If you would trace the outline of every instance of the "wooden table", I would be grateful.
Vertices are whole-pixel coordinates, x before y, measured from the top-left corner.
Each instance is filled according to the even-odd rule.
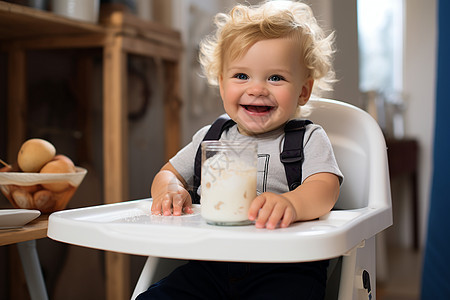
[[[156,23],[145,21],[125,12],[110,10],[103,10],[100,16],[100,24],[94,24],[73,20],[44,11],[0,1],[0,51],[8,52],[8,91],[7,152],[9,161],[15,161],[15,155],[26,138],[27,118],[26,114],[27,102],[26,88],[27,84],[27,72],[26,63],[28,50],[99,48],[103,51],[103,147],[104,203],[115,203],[128,199],[128,153],[127,144],[128,140],[127,101],[127,82],[126,78],[127,56],[131,54],[152,58],[160,62],[165,77],[163,89],[164,113],[164,123],[161,130],[164,132],[165,140],[164,146],[166,159],[172,156],[180,149],[180,114],[181,102],[179,94],[179,64],[181,53],[181,38],[179,33]],[[106,282],[107,299],[126,299],[130,294],[129,279],[129,257],[121,254],[108,252],[106,256]]]
[[[39,239],[47,237],[48,215],[42,215],[30,223],[27,223],[24,227],[15,229],[6,229],[0,230],[0,246],[3,246],[17,243],[27,241]]]
[[[40,217],[20,228],[14,229],[8,229],[0,230],[0,246],[15,244],[17,244],[22,265],[30,294],[31,299],[48,299],[48,298],[38,256],[36,249],[36,239],[47,238],[48,215],[41,215]]]

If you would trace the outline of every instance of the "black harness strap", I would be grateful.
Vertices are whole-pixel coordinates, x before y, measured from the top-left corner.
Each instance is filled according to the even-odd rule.
[[[222,132],[236,124],[228,115],[224,114],[214,121],[204,138],[203,141],[214,140],[219,140],[221,136]],[[190,193],[191,197],[193,203],[198,204],[200,203],[200,197],[197,192],[199,187],[201,183],[201,144],[197,150],[195,159],[194,168],[194,184],[193,189]]]
[[[308,120],[291,120],[286,124],[284,129],[285,133],[285,138],[283,147],[283,151],[280,155],[280,160],[284,166],[290,192],[301,184],[302,174],[302,164],[304,159],[303,148],[304,135],[306,126],[313,123]],[[228,115],[224,114],[214,121],[204,138],[203,141],[212,140],[219,140],[223,131],[224,131],[236,124]],[[194,184],[193,189],[190,193],[193,203],[200,204],[200,197],[197,192],[201,182],[201,146],[199,146],[196,153],[194,168]]]
[[[312,124],[312,122],[308,120],[290,120],[285,126],[285,138],[282,152],[280,155],[280,160],[284,166],[289,189],[291,191],[296,189],[301,184],[302,176],[302,164],[304,159],[303,146],[305,129],[308,124]]]

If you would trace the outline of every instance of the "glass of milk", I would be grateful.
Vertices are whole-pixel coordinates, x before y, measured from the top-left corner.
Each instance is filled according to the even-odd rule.
[[[217,141],[203,141],[202,147],[201,206],[201,215],[209,224],[218,225],[244,225],[252,223],[248,220],[248,212],[251,202],[256,196],[257,168],[257,143],[251,143],[225,142]]]

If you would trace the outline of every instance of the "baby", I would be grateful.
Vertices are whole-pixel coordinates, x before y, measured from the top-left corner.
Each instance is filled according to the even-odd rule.
[[[217,28],[215,34],[202,40],[200,60],[209,83],[218,85],[225,112],[236,123],[222,133],[220,140],[244,143],[258,143],[258,194],[251,203],[248,216],[257,228],[273,229],[287,227],[294,222],[316,219],[330,211],[338,198],[340,184],[343,177],[336,162],[330,142],[323,129],[317,123],[306,126],[303,145],[304,156],[301,184],[293,189],[289,188],[280,155],[285,135],[284,127],[291,120],[299,116],[300,107],[306,105],[313,91],[330,90],[335,77],[331,63],[333,51],[332,46],[332,36],[326,36],[314,17],[309,6],[301,2],[287,1],[269,1],[256,6],[237,5],[227,14],[217,14],[215,21]],[[328,261],[288,264],[259,264],[192,261],[176,270],[166,278],[150,287],[139,299],[317,299],[324,299]],[[153,201],[151,210],[153,214],[176,215],[192,213],[192,200],[188,190],[193,183],[195,154],[210,126],[205,126],[194,135],[192,141],[171,159],[154,178],[151,189]]]

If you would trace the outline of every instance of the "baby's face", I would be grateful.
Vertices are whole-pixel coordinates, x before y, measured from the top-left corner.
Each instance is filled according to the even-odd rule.
[[[230,61],[225,60],[223,73],[219,81],[221,95],[226,113],[237,123],[239,130],[242,134],[251,135],[267,132],[279,128],[294,116],[298,105],[304,105],[308,101],[312,88],[313,80],[307,78],[307,71],[299,57],[300,46],[290,38],[263,40],[256,43],[240,58]]]

